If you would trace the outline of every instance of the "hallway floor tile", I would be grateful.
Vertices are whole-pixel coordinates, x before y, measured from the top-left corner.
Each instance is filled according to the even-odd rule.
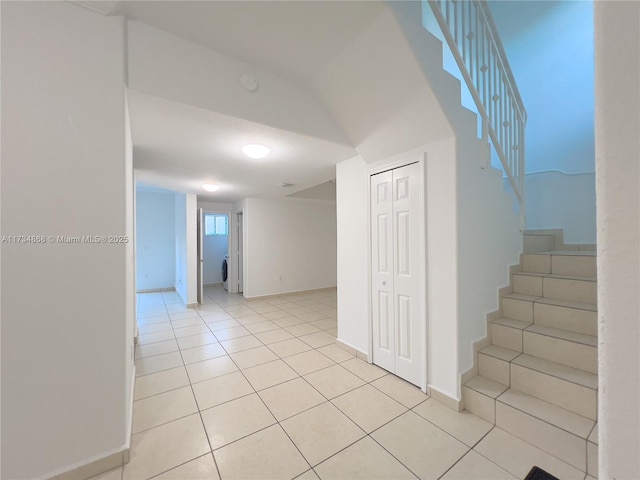
[[[136,348],[136,378],[132,442],[129,463],[91,479],[96,480],[295,479],[393,479],[412,478],[457,480],[522,478],[535,462],[562,479],[585,479],[585,474],[467,412],[457,413],[425,395],[416,387],[336,346],[336,290],[292,294],[252,301],[227,293],[220,287],[205,288],[205,303],[196,309],[185,309],[175,292],[140,294],[138,298],[138,320],[141,343]]]

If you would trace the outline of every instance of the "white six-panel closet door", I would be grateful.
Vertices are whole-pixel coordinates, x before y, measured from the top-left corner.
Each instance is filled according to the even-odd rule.
[[[421,368],[422,350],[420,308],[420,283],[417,251],[419,243],[419,223],[416,218],[420,211],[419,179],[420,171],[418,163],[406,166],[371,176],[371,205],[372,279],[373,359],[374,363],[416,385],[421,384]]]

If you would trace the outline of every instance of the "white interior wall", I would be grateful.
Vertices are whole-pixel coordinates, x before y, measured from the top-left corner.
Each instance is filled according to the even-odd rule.
[[[458,361],[457,282],[456,165],[455,139],[450,138],[430,143],[416,150],[370,166],[358,158],[339,163],[337,167],[338,247],[338,340],[369,354],[370,347],[369,332],[370,327],[369,306],[369,251],[365,247],[369,242],[368,204],[369,200],[369,176],[373,168],[378,168],[387,163],[397,165],[404,158],[406,162],[425,157],[425,181],[427,264],[427,379],[429,387],[453,397],[457,396]]]
[[[300,199],[293,200],[283,199],[272,200],[248,198],[244,207],[245,273],[244,296],[248,298],[336,286],[336,203],[328,202]]]
[[[501,171],[491,168],[481,169],[482,159],[489,160],[489,145],[473,137],[469,131],[467,135],[459,135],[456,141],[457,157],[457,219],[458,241],[458,319],[459,363],[458,372],[462,374],[472,368],[474,363],[473,344],[487,336],[487,314],[499,309],[498,289],[510,285],[510,266],[519,264],[524,239],[520,230],[520,208],[511,188],[505,188]],[[457,398],[462,393],[458,389]]]
[[[596,244],[596,206],[595,173],[587,173],[569,174],[557,171],[547,171],[525,175],[525,180],[526,202],[527,200],[526,224],[528,229],[560,228],[564,230],[564,242],[575,244]]]
[[[427,313],[428,317],[427,344],[427,379],[429,387],[454,398],[457,396],[458,356],[458,265],[457,251],[458,245],[457,220],[456,150],[454,138],[448,138],[429,145],[424,149],[426,155],[425,180],[427,258]]]
[[[360,156],[340,163],[336,167],[337,231],[337,298],[338,340],[362,352],[369,353],[369,280],[368,276],[369,262],[368,251],[366,247],[369,243],[367,213],[369,197],[368,174],[369,168]]]
[[[135,193],[137,198],[136,209],[137,236],[136,241],[137,249],[136,289],[140,291],[164,288],[173,288],[176,280],[176,263],[175,259],[176,241],[175,197],[173,192],[158,192],[139,190]]]
[[[2,275],[2,478],[45,478],[121,450],[128,444],[128,378],[132,378],[131,333],[127,324],[128,247],[124,244],[65,244],[47,240],[47,244],[3,244]],[[123,38],[123,18],[105,17],[67,2],[2,2],[2,225],[2,235],[128,235],[131,225],[126,216],[129,175],[126,158]]]
[[[489,1],[490,7],[528,114],[526,133],[526,225],[528,229],[563,228],[566,243],[596,243],[596,219],[594,166],[595,162],[594,141],[594,81],[593,14],[592,2],[554,1]]]
[[[595,2],[596,94],[596,176],[598,231],[599,400],[599,478],[640,479],[640,357],[638,353],[640,334],[640,309],[638,298],[640,287],[640,219],[638,213],[640,209],[639,171],[640,146],[638,141],[640,129],[640,2]]]

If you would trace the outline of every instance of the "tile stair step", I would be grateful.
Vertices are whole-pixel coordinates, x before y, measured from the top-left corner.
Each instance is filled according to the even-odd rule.
[[[481,351],[478,353],[502,360],[509,362],[516,358],[521,353],[510,349],[501,347],[494,345],[490,345],[480,350]]]
[[[554,248],[556,240],[555,235],[551,234],[541,234],[525,233],[523,236],[523,250],[528,253],[538,252],[543,251],[547,251]]]
[[[555,274],[524,271],[514,272],[513,275],[533,277],[542,278],[552,278],[573,280],[577,280],[590,281],[597,282],[597,278],[593,276],[584,276],[564,274]]]
[[[572,412],[536,398],[523,392],[510,388],[498,397],[496,403],[496,425],[535,446],[547,452],[560,458],[583,471],[587,471],[587,438],[592,430],[595,422]]]
[[[534,304],[534,324],[542,326],[547,326],[574,332],[593,336],[597,336],[597,312],[569,307],[566,307],[538,302]]]
[[[528,272],[596,278],[597,276],[596,251],[547,251],[545,252],[535,252],[523,254],[523,270]]]
[[[522,353],[523,340],[522,331],[533,324],[531,323],[505,318],[500,318],[490,323],[492,344],[501,347]]]
[[[485,377],[478,375],[466,382],[464,386],[490,398],[495,399],[503,393],[509,388],[508,386],[491,380]]]
[[[517,293],[512,293],[502,296],[502,308],[504,317],[510,319],[547,326],[589,335],[597,335],[597,307],[596,303],[579,302],[562,299],[536,296]]]
[[[550,305],[560,306],[568,308],[573,308],[577,309],[590,311],[597,312],[597,304],[590,302],[581,302],[561,299],[550,297],[541,297],[537,299],[536,298],[535,302]]]
[[[586,257],[596,257],[596,250],[549,250],[542,252],[534,252],[534,254],[545,255],[567,256]]]
[[[463,385],[463,400],[465,409],[491,423],[495,424],[495,399],[501,394],[508,389],[508,386],[482,376],[475,376]]]
[[[535,371],[558,378],[566,381],[595,391],[598,387],[598,379],[597,375],[541,358],[525,354],[521,354],[513,360],[512,363]]]
[[[580,310],[587,310],[591,312],[598,312],[598,304],[591,302],[581,302],[573,300],[566,300],[562,298],[546,297],[542,297],[538,295],[528,295],[521,293],[508,293],[501,298],[511,300],[516,300],[520,302],[543,303],[547,305],[556,305],[560,307],[572,308],[576,308]],[[515,318],[513,320],[519,320],[521,319]]]
[[[519,272],[513,274],[512,278],[513,290],[515,294],[522,294],[530,296],[555,298],[569,301],[595,304],[597,301],[597,283],[594,279],[583,277],[555,275],[525,272]]]
[[[543,277],[542,282],[542,297],[558,299],[575,302],[593,304],[597,304],[597,282],[593,280],[580,280],[552,277]]]
[[[520,354],[520,352],[494,345],[491,345],[481,350],[478,355],[478,371],[480,375],[502,384],[509,385],[510,379],[510,362]]]
[[[497,401],[521,411],[541,421],[545,422],[574,435],[586,441],[593,430],[596,421],[579,415],[575,413],[539,399],[528,394],[511,388],[510,388],[497,397]]]
[[[526,322],[533,322],[533,303],[540,297],[533,295],[527,295],[515,293],[503,295],[502,300],[503,317]]]
[[[597,337],[535,324],[524,329],[522,333],[523,337],[523,347],[522,351],[526,354],[551,361],[594,374],[598,373]]]
[[[510,363],[510,386],[539,399],[574,412],[585,417],[596,420],[597,389],[598,381],[597,375],[592,373],[567,366],[559,363],[525,354],[521,354]]]
[[[571,342],[593,347],[597,347],[598,343],[597,336],[582,334],[567,330],[533,324],[532,323],[522,329],[529,332],[556,338],[565,340]]]

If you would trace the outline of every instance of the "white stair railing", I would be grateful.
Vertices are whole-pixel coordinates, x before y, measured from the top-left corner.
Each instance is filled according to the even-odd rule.
[[[520,205],[524,206],[525,138],[526,112],[490,11],[485,2],[476,0],[427,0],[456,61],[459,69],[475,102],[482,120],[482,131],[483,139],[490,138]]]

